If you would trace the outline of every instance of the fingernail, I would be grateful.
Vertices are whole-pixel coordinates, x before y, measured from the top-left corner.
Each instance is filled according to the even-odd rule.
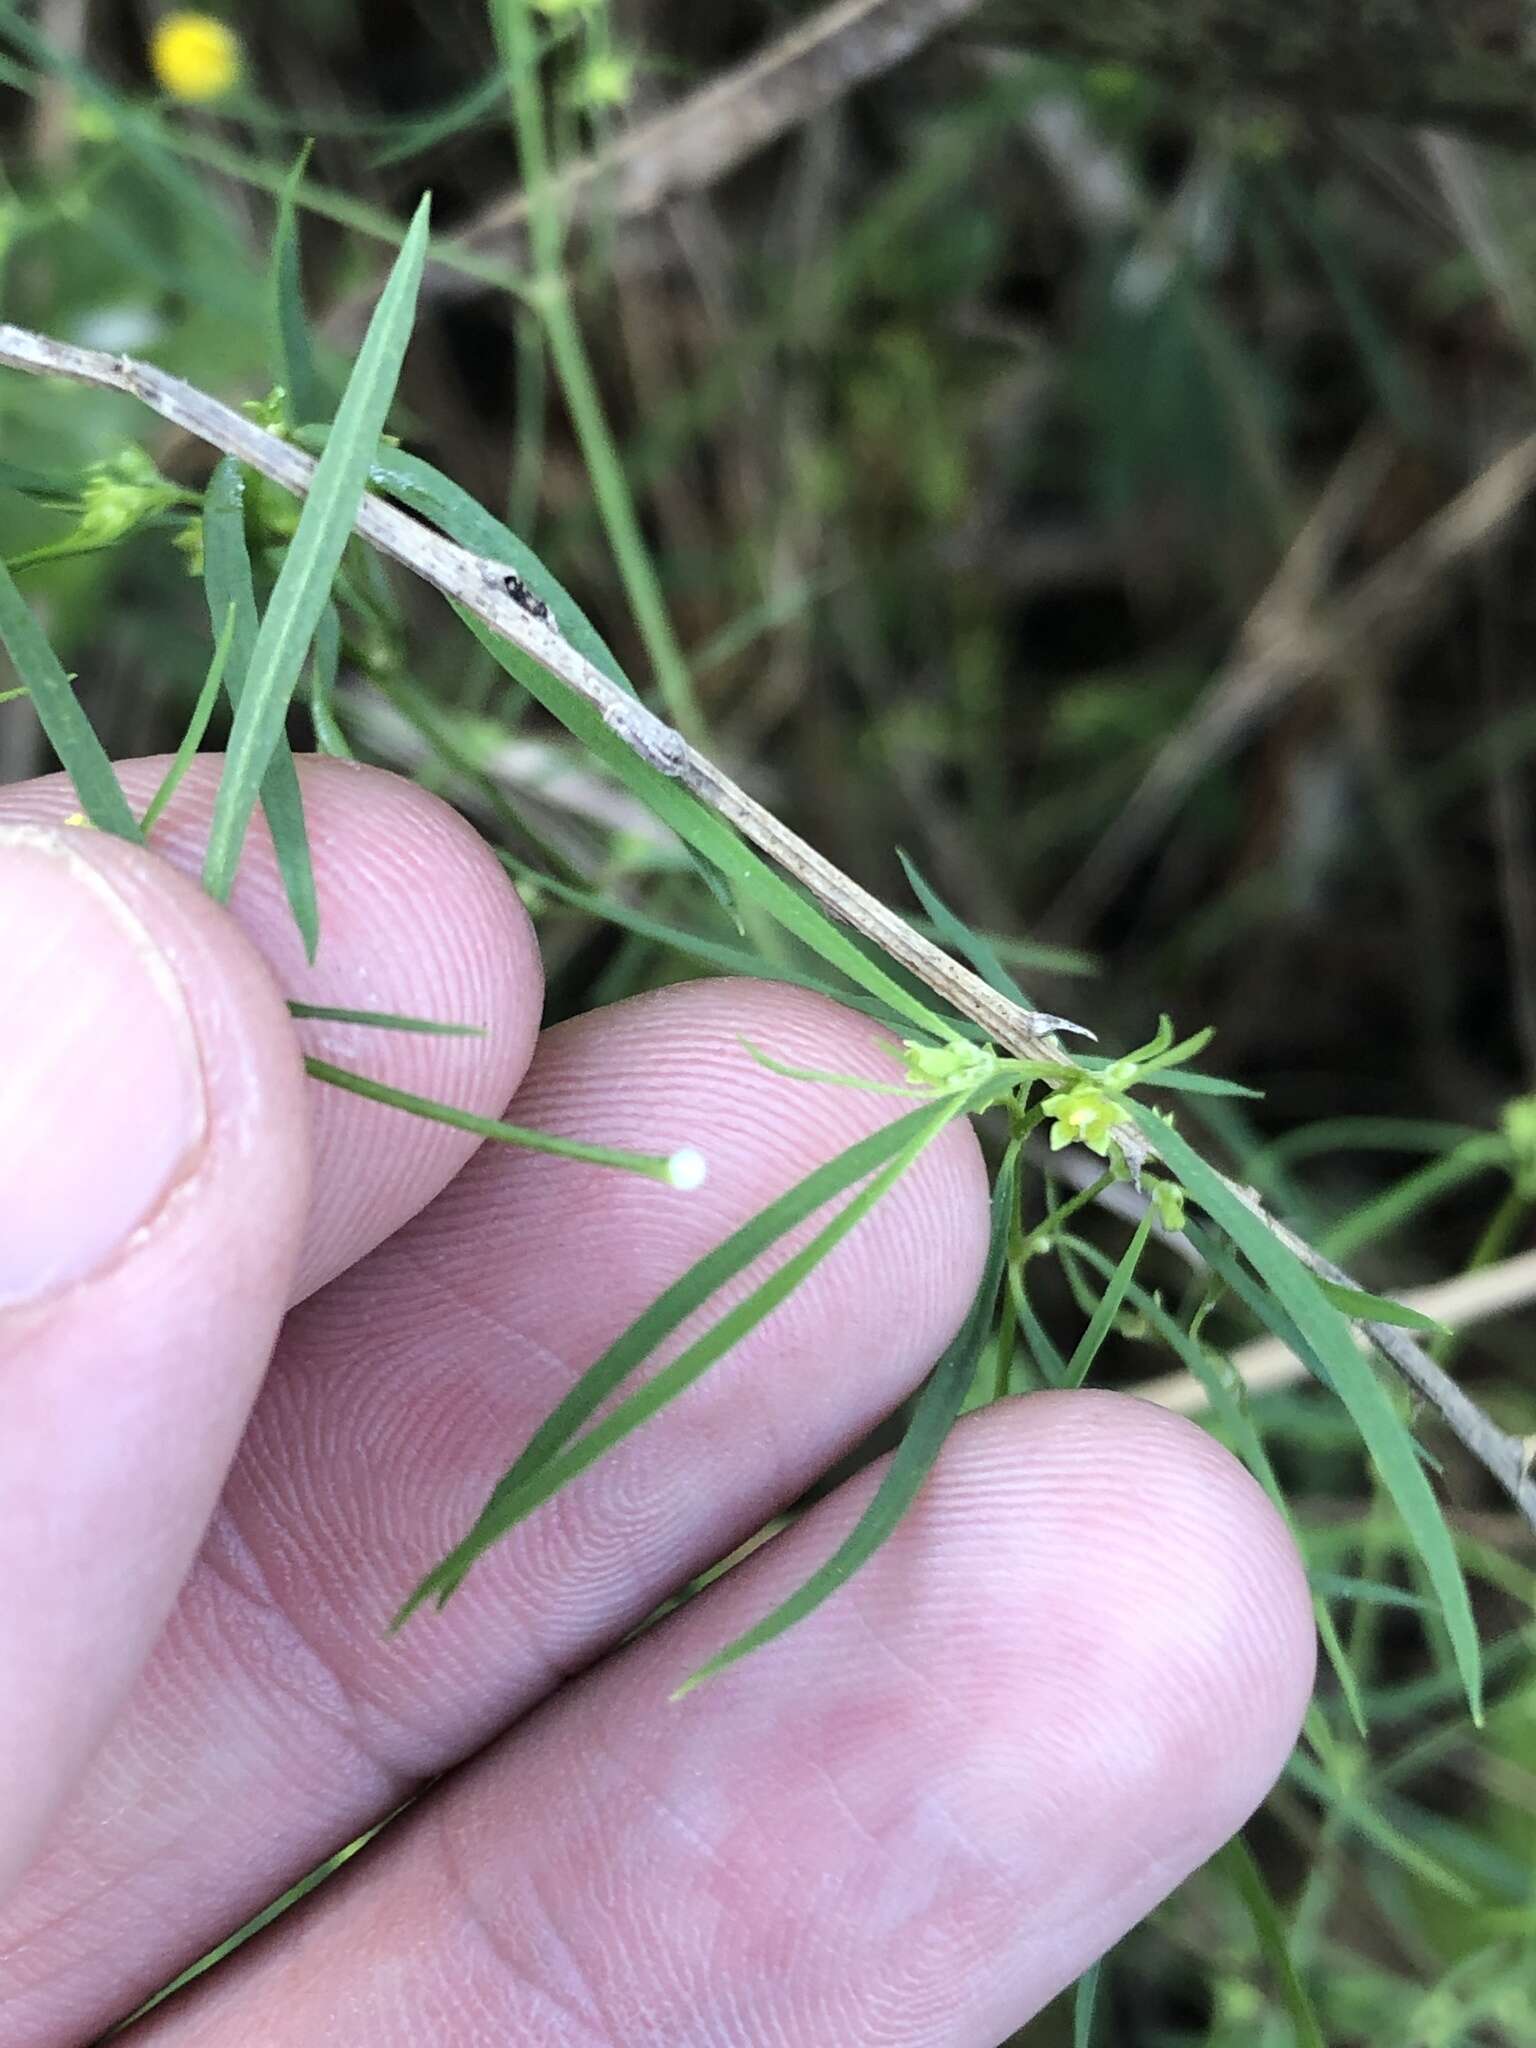
[[[195,1036],[177,977],[133,911],[102,872],[81,856],[70,833],[0,827],[0,1308],[29,1302],[95,1273],[154,1214],[202,1138],[206,1115],[203,1077]]]

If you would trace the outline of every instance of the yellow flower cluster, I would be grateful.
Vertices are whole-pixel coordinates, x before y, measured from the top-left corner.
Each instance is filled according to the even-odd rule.
[[[163,16],[153,30],[149,50],[151,68],[158,83],[173,98],[193,104],[210,102],[224,96],[238,83],[241,72],[241,45],[234,31],[214,16],[196,11],[176,11]]]

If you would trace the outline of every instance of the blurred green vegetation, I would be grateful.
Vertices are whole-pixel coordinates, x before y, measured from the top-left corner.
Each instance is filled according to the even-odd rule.
[[[576,311],[711,750],[834,861],[901,902],[900,845],[1051,1009],[1084,1014],[1111,1044],[1144,1038],[1159,1010],[1218,1029],[1216,1064],[1264,1100],[1183,1105],[1180,1120],[1372,1286],[1399,1290],[1511,1259],[1530,1246],[1536,1177],[1529,1113],[1509,1112],[1536,1088],[1536,695],[1530,684],[1536,525],[1517,490],[1451,560],[1396,553],[1536,421],[1536,157],[1293,106],[1189,100],[1126,70],[1047,63],[987,10],[663,211],[617,220],[596,195],[564,254]],[[368,300],[425,189],[441,245],[517,189],[517,162],[494,39],[480,0],[274,0],[220,9],[245,51],[240,87],[207,107],[161,96],[147,64],[152,9],[0,4],[0,310],[57,338],[144,354],[232,402],[266,398],[278,363],[269,270],[278,195],[297,162],[303,289],[322,340],[313,376],[335,398]],[[1279,1388],[1212,1425],[1263,1444],[1358,1682],[1365,1736],[1327,1675],[1307,1745],[1249,1835],[1327,2041],[1435,2048],[1536,2039],[1536,1713],[1531,1536],[1457,1447],[1426,1429],[1485,1633],[1492,1706],[1474,1732],[1413,1559],[1342,1414],[1311,1390]],[[743,941],[663,837],[405,588],[357,565],[334,708],[351,748],[443,788],[503,845],[541,924],[555,1016],[699,970]],[[212,457],[119,397],[8,374],[0,378],[0,537],[113,753],[174,748],[208,666],[209,626],[184,542]],[[533,545],[638,678],[654,657],[529,301],[530,251],[515,237],[430,272],[396,429]],[[1227,1867],[1212,1865],[1105,1964],[1092,2039],[1131,2048],[1303,2040]],[[600,150],[802,18],[794,6],[546,5],[542,13],[559,158]],[[1455,1369],[1507,1428],[1536,1430],[1531,1314],[1519,1298],[1457,1343]],[[110,546],[78,548],[88,473],[140,445],[176,487]],[[51,766],[30,706],[0,702],[0,781]],[[1106,1362],[1129,1385],[1170,1363],[1132,1299]],[[1397,562],[1403,590],[1366,636],[1335,631],[1353,593]],[[1085,1267],[1070,1257],[1034,1307],[1070,1351]],[[293,519],[278,493],[255,511],[271,562]],[[1031,2048],[1074,2038],[1068,2002],[1027,2031]]]

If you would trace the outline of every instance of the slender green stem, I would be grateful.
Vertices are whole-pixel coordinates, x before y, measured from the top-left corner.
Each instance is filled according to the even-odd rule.
[[[996,1332],[991,1395],[994,1400],[1006,1398],[1011,1391],[1013,1359],[1017,1340],[1017,1310],[1012,1285],[1002,1288],[998,1328]],[[1009,1226],[1008,1259],[1011,1280],[1016,1246],[1020,1237],[1021,1189],[1015,1174],[1013,1208]],[[1007,1173],[1016,1160],[1023,1141],[1019,1135],[1011,1140],[1002,1170]]]
[[[1059,1206],[1051,1208],[1047,1216],[1026,1236],[1024,1248],[1026,1256],[1036,1248],[1048,1248],[1058,1235],[1061,1227],[1074,1213],[1095,1201],[1114,1180],[1113,1172],[1106,1171]]]
[[[534,273],[527,297],[543,321],[550,357],[576,434],[610,546],[663,701],[674,724],[696,744],[706,730],[687,663],[676,636],[570,298],[562,261],[563,232],[558,200],[550,182],[545,120],[537,68],[538,44],[527,0],[491,0],[493,20],[506,58],[517,141],[528,201],[530,242]]]

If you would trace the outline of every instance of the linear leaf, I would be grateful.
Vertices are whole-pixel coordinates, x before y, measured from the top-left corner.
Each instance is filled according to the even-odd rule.
[[[253,572],[246,539],[243,474],[232,456],[224,456],[216,466],[205,495],[203,519],[204,589],[210,617],[216,629],[232,612],[235,623],[224,687],[238,719],[260,630]],[[286,736],[279,727],[277,743],[261,781],[260,795],[285,893],[311,962],[315,958],[319,937],[318,905],[300,784]]]
[[[1429,1315],[1395,1299],[1340,1285],[1320,1278],[1318,1284],[1328,1300],[1351,1320],[1373,1321],[1420,1331],[1436,1337],[1452,1334],[1445,1325]]]
[[[849,1581],[893,1533],[929,1474],[963,1407],[993,1323],[1013,1220],[1018,1143],[1010,1146],[993,1190],[989,1247],[981,1280],[962,1328],[934,1369],[917,1398],[904,1433],[863,1513],[833,1555],[791,1596],[692,1674],[672,1696],[678,1699],[790,1629]]]
[[[585,1143],[495,1119],[411,1093],[311,1056],[304,1059],[305,1070],[312,1078],[372,1102],[457,1129],[485,1140],[577,1161],[629,1171],[663,1182],[672,1181],[672,1156],[632,1153]]]
[[[287,1006],[290,1014],[296,1021],[327,1021],[397,1032],[449,1037],[485,1037],[485,1027],[426,1019],[404,1014],[316,1005],[290,1000]]]
[[[497,856],[514,876],[563,904],[728,973],[778,981],[822,994],[900,1031],[905,1022],[876,999],[756,955],[750,948],[706,937],[639,912],[618,897],[582,889],[542,873],[501,849]]]
[[[319,751],[335,758],[353,759],[353,752],[337,721],[334,708],[335,690],[340,661],[341,641],[340,619],[333,602],[325,607],[317,628],[311,654],[309,701],[316,746]]]
[[[299,423],[329,419],[331,407],[326,387],[317,370],[303,300],[296,195],[303,181],[312,146],[308,139],[299,151],[285,181],[280,197],[273,243],[270,279],[274,349],[278,379],[288,394],[291,418]]]
[[[257,636],[215,806],[204,869],[204,884],[219,901],[227,899],[261,784],[280,738],[286,712],[341,561],[392,399],[410,336],[428,236],[429,200],[422,200],[372,317]]]
[[[1103,1959],[1093,1964],[1078,1980],[1073,1992],[1073,2048],[1091,2048],[1098,1991]]]
[[[222,686],[224,671],[230,654],[236,623],[236,608],[232,604],[227,613],[189,722],[171,763],[143,817],[142,830],[146,839],[170,802],[186,773],[206,733]]]
[[[1123,1302],[1155,1220],[1155,1210],[1148,1204],[1127,1247],[1114,1269],[1089,1323],[1066,1366],[1064,1384],[1075,1389],[1083,1384]]]
[[[619,1442],[651,1420],[770,1314],[851,1231],[966,1104],[958,1098],[897,1120],[819,1169],[697,1264],[642,1314],[554,1410],[490,1498],[471,1532],[415,1589],[397,1618],[397,1626],[426,1598],[447,1599],[480,1553]],[[885,1141],[886,1163],[818,1233],[650,1380],[575,1442],[569,1440],[584,1418],[701,1302],[791,1227],[791,1204],[801,1205],[798,1221],[868,1171],[880,1141]]]
[[[1272,1971],[1292,2023],[1296,2048],[1328,2048],[1314,2007],[1291,1958],[1284,1923],[1257,1865],[1240,1834],[1219,1851],[1215,1863],[1231,1883],[1249,1917],[1261,1952]]]
[[[596,709],[469,613],[457,607],[466,624],[497,661],[692,848],[713,864],[740,898],[755,901],[782,926],[855,983],[918,1028],[941,1040],[954,1035],[950,1022],[913,995],[858,946],[841,927],[762,859],[735,831],[674,780],[645,763],[606,726]]]
[[[910,886],[932,923],[939,941],[968,962],[989,985],[1025,1009],[1034,1007],[986,938],[970,929],[929,886],[907,853],[899,846],[896,851]]]
[[[69,678],[4,563],[0,561],[0,637],[60,762],[70,778],[85,815],[96,828],[138,843],[143,837],[107,754],[78,701]]]
[[[1170,1125],[1133,1100],[1128,1110],[1178,1179],[1245,1256],[1325,1368],[1334,1390],[1350,1415],[1418,1551],[1436,1593],[1473,1718],[1482,1722],[1481,1658],[1476,1625],[1455,1545],[1413,1442],[1372,1365],[1359,1350],[1344,1319],[1301,1264]]]
[[[1259,1482],[1301,1549],[1304,1543],[1240,1383],[1232,1384],[1197,1336],[1170,1315],[1155,1295],[1133,1281],[1128,1290],[1131,1303],[1205,1391],[1213,1415],[1227,1434],[1227,1439]],[[1363,1738],[1369,1734],[1362,1692],[1331,1612],[1323,1596],[1314,1588],[1312,1603],[1319,1636],[1354,1724]],[[1107,1257],[1087,1240],[1073,1239],[1077,1252],[1108,1278],[1113,1270]]]
[[[684,841],[722,876],[734,894],[756,899],[781,925],[889,1009],[935,1037],[951,1036],[950,1024],[902,986],[817,907],[760,858],[731,828],[678,784],[643,762],[608,728],[594,708],[472,614],[454,607],[495,661],[592,751]],[[619,687],[633,691],[615,659],[572,599],[522,542],[458,486],[418,460],[387,450],[375,454],[372,481],[465,546],[509,564],[537,598],[548,605],[557,625],[573,647]]]

